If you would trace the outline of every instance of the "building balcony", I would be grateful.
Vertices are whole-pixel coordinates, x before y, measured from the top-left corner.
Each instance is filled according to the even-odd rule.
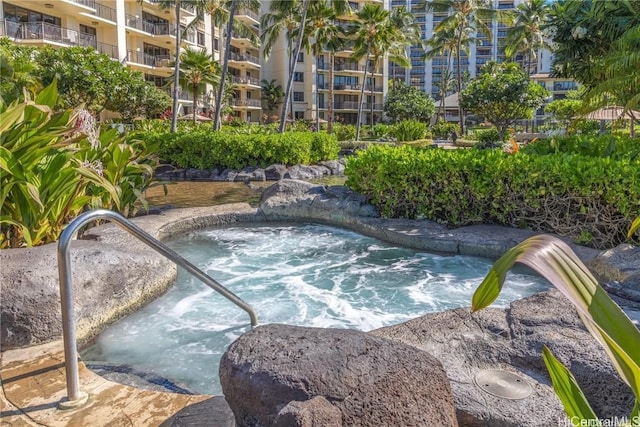
[[[131,64],[135,64],[142,65],[147,67],[162,68],[171,68],[172,59],[170,55],[152,55],[141,52],[129,50],[127,53],[127,63]]]
[[[103,19],[112,23],[115,23],[117,18],[116,13],[116,9],[97,3],[96,2],[95,7],[96,12],[95,16]]]
[[[144,20],[138,16],[135,16],[127,14],[125,17],[126,26],[131,29],[134,29],[143,32],[153,36],[155,24],[148,22]]]
[[[97,41],[95,35],[86,34],[70,29],[43,22],[26,22],[22,23],[5,20],[3,27],[4,35],[19,41],[49,43],[58,45],[75,46],[81,46],[97,48]]]
[[[244,85],[260,87],[260,80],[256,78],[252,77],[247,77],[231,76],[231,81],[235,84],[240,85]]]
[[[240,53],[230,52],[229,56],[229,60],[231,61],[238,62],[247,62],[252,64],[258,67],[259,69],[260,65],[260,61],[258,57],[250,54],[244,53]]]
[[[231,102],[231,106],[235,108],[261,109],[261,101],[256,99],[242,99],[234,98]]]
[[[337,63],[339,64],[334,64],[334,71],[345,71],[364,72],[365,67],[363,66],[365,65],[360,65],[357,63]]]
[[[338,102],[334,104],[334,109],[339,110],[357,110],[360,102],[348,101],[344,102]],[[384,106],[382,103],[373,103],[373,109],[377,111],[383,110]],[[361,108],[365,111],[371,110],[372,104],[370,103],[363,103]]]
[[[181,10],[186,12],[192,15],[196,15],[196,10],[195,6],[189,3],[181,3]],[[154,4],[159,6],[162,1],[163,0],[145,0],[146,2]],[[171,9],[175,10],[175,6]]]
[[[259,25],[259,18],[258,14],[245,8],[241,8],[236,12],[236,16],[239,20],[249,24],[250,25]]]

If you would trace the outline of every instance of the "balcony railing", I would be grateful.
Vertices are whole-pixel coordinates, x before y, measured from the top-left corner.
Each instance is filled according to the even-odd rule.
[[[176,26],[175,24],[167,23],[154,23],[156,24],[152,24],[151,23],[152,27],[151,33],[154,35],[166,35],[175,36],[176,34]]]
[[[247,62],[251,62],[256,64],[260,64],[259,58],[253,55],[247,54],[240,54],[232,52],[231,52],[229,56],[229,59],[235,61]]]
[[[261,108],[261,102],[260,100],[250,99],[239,99],[233,98],[235,99],[232,99],[231,105],[235,107],[254,107]]]
[[[114,45],[106,44],[107,43],[98,42],[96,48],[98,52],[106,55],[113,59],[119,59],[118,51],[118,47]]]
[[[172,61],[170,55],[152,55],[141,52],[129,50],[127,53],[127,62],[146,65],[153,67],[169,67]]]
[[[185,2],[181,3],[181,9],[194,13],[196,12],[195,6],[189,3],[183,3]],[[146,0],[149,1],[151,3],[157,4],[161,3],[162,0]]]
[[[116,9],[97,3],[96,2],[95,7],[97,16],[108,20],[114,22],[116,22]]]
[[[231,80],[233,83],[240,84],[249,84],[253,85],[260,86],[260,80],[256,78],[252,77],[247,77],[231,76]]]
[[[96,5],[95,0],[71,0],[72,2],[86,6],[95,9]]]
[[[145,21],[139,17],[127,14],[125,16],[126,22],[126,26],[140,30],[148,33],[153,35],[154,29],[155,24]]]
[[[257,21],[259,21],[259,17],[256,13],[245,8],[241,8],[236,14],[239,16],[248,16],[253,19]]]
[[[356,63],[340,63],[334,65],[334,70],[337,71],[364,71],[364,66]]]
[[[4,20],[4,31],[7,36],[22,40],[40,40],[60,43],[72,46],[83,46],[97,48],[96,36],[89,34],[81,33],[77,31],[44,22],[25,22],[23,23]]]
[[[334,108],[341,110],[357,110],[358,108],[359,102],[349,101],[343,102],[338,102],[334,104]],[[373,103],[373,110],[383,110],[384,105],[380,103]],[[372,103],[363,103],[362,109],[366,111],[371,109]]]

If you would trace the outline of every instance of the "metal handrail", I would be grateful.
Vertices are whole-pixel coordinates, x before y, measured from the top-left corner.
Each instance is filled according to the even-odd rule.
[[[79,389],[79,378],[75,321],[73,307],[74,299],[71,272],[70,244],[78,229],[89,222],[99,219],[109,219],[153,249],[183,268],[194,276],[241,308],[249,314],[252,328],[258,325],[256,313],[250,306],[241,299],[187,260],[118,213],[108,210],[102,209],[86,212],[80,215],[69,224],[60,235],[57,251],[60,288],[66,377],[68,401],[60,404],[62,408],[73,408],[84,404],[87,400],[88,395]]]

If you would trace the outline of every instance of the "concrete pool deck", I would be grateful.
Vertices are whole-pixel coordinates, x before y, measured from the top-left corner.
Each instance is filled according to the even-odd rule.
[[[111,382],[90,371],[81,362],[80,375],[81,390],[89,392],[90,398],[86,406],[73,410],[60,410],[57,405],[66,395],[62,342],[55,328],[59,326],[59,318],[49,332],[55,341],[40,345],[23,344],[2,352],[0,376],[2,383],[0,425],[25,426],[81,426],[198,425],[219,426],[234,425],[222,397],[185,395],[143,390]],[[302,220],[312,222],[316,221],[343,227],[393,243],[426,250],[470,255],[497,256],[520,241],[536,233],[493,226],[474,226],[452,229],[424,220],[392,220],[375,217],[361,196],[339,188],[330,189],[297,182],[284,183],[275,189],[277,193],[258,208],[252,208],[245,204],[225,205],[212,208],[179,209],[135,219],[137,224],[155,236],[161,238],[199,228],[244,221]],[[96,241],[83,241],[71,246],[78,252],[86,251],[73,261],[78,270],[87,269],[88,284],[97,273],[94,257],[109,251],[137,252],[142,256],[148,253],[115,225],[106,225],[90,231]],[[53,282],[50,289],[57,290],[57,274],[53,261],[45,257],[37,258],[33,257],[25,263],[29,266],[20,270],[14,286],[21,292],[32,285],[25,278],[40,263],[51,270],[48,276],[36,277],[41,282]],[[607,277],[612,277],[609,270],[635,276],[640,274],[638,248],[634,248],[631,263],[636,269],[626,267],[616,270],[615,262],[601,269]],[[591,261],[590,267],[598,260],[600,251],[574,246],[583,260]],[[95,322],[83,328],[88,333],[98,330],[114,318],[99,317]],[[7,250],[0,253],[4,274],[13,259]],[[7,301],[7,276],[3,276],[3,322]],[[91,312],[100,310],[92,300],[80,301],[75,303],[88,305]],[[59,317],[59,296],[54,293],[48,297],[57,303]],[[75,288],[88,287],[79,276]],[[82,307],[75,307],[78,313],[84,313]],[[55,253],[55,247],[49,247],[50,252]],[[146,268],[158,269],[157,264]],[[37,304],[41,311],[45,305]]]
[[[89,402],[78,409],[62,410],[57,405],[67,397],[62,340],[54,342],[22,349],[3,351],[1,373],[3,394],[0,398],[2,405],[0,425],[6,426],[140,426],[205,425],[233,425],[231,412],[216,410],[215,400],[224,399],[220,396],[191,395],[148,391],[111,382],[92,372],[80,362],[80,378],[81,390],[89,393]],[[198,405],[199,411],[188,411],[193,405]]]

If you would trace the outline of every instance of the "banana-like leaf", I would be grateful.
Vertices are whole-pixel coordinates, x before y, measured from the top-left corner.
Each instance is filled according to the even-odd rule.
[[[508,251],[495,263],[487,276],[474,294],[471,309],[475,311],[490,305],[497,297],[503,285],[507,272],[515,262],[520,262],[534,269],[548,280],[573,303],[586,327],[605,349],[623,380],[632,388],[637,400],[640,400],[640,332],[626,315],[597,282],[594,277],[566,243],[555,237],[547,235],[538,235],[528,239]]]
[[[630,239],[637,230],[640,230],[640,217],[637,217],[632,223],[631,227],[627,235],[627,239]]]
[[[543,359],[551,378],[555,392],[563,404],[567,415],[571,419],[577,417],[581,420],[595,420],[597,417],[570,371],[553,355],[547,346],[543,346]]]

